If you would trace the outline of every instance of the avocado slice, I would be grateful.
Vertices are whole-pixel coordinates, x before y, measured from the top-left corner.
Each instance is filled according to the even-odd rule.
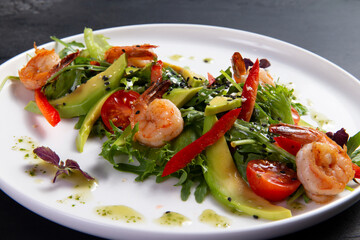
[[[103,105],[108,98],[115,92],[120,89],[115,89],[104,96],[98,100],[98,102],[92,106],[92,107],[88,112],[81,126],[77,136],[76,139],[76,147],[79,152],[83,152],[83,148],[89,136],[93,126],[97,120],[101,115],[101,110]]]
[[[205,117],[206,116],[214,115],[218,113],[227,111],[240,107],[242,103],[241,98],[237,98],[233,99],[229,97],[221,96],[216,96],[216,97],[212,99],[206,107],[204,113]]]
[[[163,65],[165,67],[170,67],[183,77],[186,81],[189,87],[198,87],[204,85],[206,79],[204,76],[200,75],[182,67],[178,66],[168,63],[164,62]]]
[[[100,73],[89,79],[86,83],[82,84],[71,93],[60,98],[53,100],[49,101],[58,111],[62,118],[69,118],[76,117],[82,115],[86,115],[92,106],[103,96],[110,91],[118,87],[119,87],[119,83],[124,73],[127,63],[126,55],[122,54],[116,61],[103,72]]]
[[[204,170],[204,176],[207,183],[214,198],[231,209],[240,212],[266,219],[273,220],[277,220],[291,217],[291,211],[283,207],[272,204],[254,193],[241,177],[234,163],[226,141],[225,137],[221,137],[216,143],[208,147],[205,151],[206,156],[207,170]],[[217,120],[215,115],[205,117],[204,126],[204,132],[209,130]]]
[[[174,103],[178,108],[180,108],[185,104],[193,97],[194,97],[196,93],[200,91],[203,87],[197,87],[195,88],[175,88],[168,92],[163,95],[163,98],[167,99]]]

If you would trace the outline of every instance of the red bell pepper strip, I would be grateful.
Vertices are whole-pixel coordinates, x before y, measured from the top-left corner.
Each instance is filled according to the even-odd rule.
[[[238,116],[242,108],[238,108],[230,111],[223,116],[215,123],[211,129],[199,138],[175,154],[167,163],[161,176],[164,177],[177,171],[185,167],[189,163],[208,146],[212,145],[228,131],[232,127]]]
[[[213,77],[210,73],[206,74],[208,75],[209,86],[213,84],[215,81],[216,80],[215,77]]]
[[[162,79],[162,74],[163,62],[160,60],[159,60],[152,66],[151,71],[151,80],[152,84],[154,82],[161,81]]]
[[[298,142],[288,138],[281,136],[277,137],[274,137],[274,139],[278,146],[285,150],[291,154],[295,156],[302,146],[302,144]]]
[[[259,80],[259,63],[258,58],[251,69],[250,68],[249,74],[245,82],[243,89],[242,95],[241,97],[243,102],[241,108],[242,109],[240,113],[238,118],[248,122],[250,121],[253,111],[255,103],[257,92]]]
[[[36,90],[35,91],[35,101],[39,109],[48,122],[54,127],[60,122],[60,116],[58,112],[48,101],[45,95],[42,93],[40,88]]]

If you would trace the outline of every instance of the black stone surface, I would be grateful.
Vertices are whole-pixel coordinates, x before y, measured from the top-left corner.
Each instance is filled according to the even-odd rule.
[[[60,38],[80,33],[85,26],[97,29],[119,26],[149,23],[187,23],[213,25],[249,31],[276,38],[304,48],[317,54],[329,60],[360,79],[360,14],[360,1],[354,0],[276,0],[268,1],[254,0],[250,1],[234,0],[225,1],[213,0],[184,0],[180,1],[152,0],[132,0],[123,1],[109,0],[105,1],[93,0],[0,0],[0,64],[30,48],[35,40],[38,45],[51,41],[48,37],[54,35]],[[29,211],[8,197],[4,192],[0,191],[0,239],[99,239],[92,236],[72,230],[49,221]],[[277,239],[360,239],[360,204],[357,203],[338,215],[319,224],[301,231]]]

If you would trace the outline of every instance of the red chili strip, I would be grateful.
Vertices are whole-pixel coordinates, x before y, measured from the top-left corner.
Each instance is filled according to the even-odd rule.
[[[48,101],[46,97],[41,91],[41,89],[37,89],[36,91],[35,89],[35,101],[39,109],[48,122],[54,127],[60,122],[60,116],[58,112]]]
[[[258,58],[251,69],[250,68],[249,74],[245,82],[243,89],[242,95],[241,97],[243,102],[241,108],[242,109],[240,113],[238,118],[248,122],[250,121],[253,111],[255,103],[257,92],[259,80],[259,63]]]
[[[220,138],[232,127],[238,116],[242,108],[238,108],[232,110],[227,113],[216,122],[211,129],[199,138],[175,154],[168,162],[165,166],[162,177],[169,175],[183,168],[188,164],[199,154],[207,147],[215,143]]]
[[[209,86],[213,84],[216,80],[215,77],[214,77],[209,73],[207,73],[208,76]]]

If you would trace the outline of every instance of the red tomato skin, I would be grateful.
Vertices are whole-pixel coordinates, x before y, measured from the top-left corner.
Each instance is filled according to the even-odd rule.
[[[360,167],[354,163],[352,163],[352,167],[355,172],[355,174],[354,178],[360,178]]]
[[[302,146],[299,142],[293,140],[285,137],[280,136],[278,137],[274,137],[274,139],[278,146],[282,148],[291,154],[295,156]]]
[[[270,201],[282,201],[293,193],[300,185],[300,181],[297,179],[296,172],[286,166],[286,165],[279,162],[275,162],[264,160],[253,160],[248,163],[246,173],[247,179],[250,187],[256,194]]]
[[[105,102],[102,107],[101,111],[101,115],[103,122],[108,130],[111,130],[112,128],[109,120],[112,120],[113,124],[117,127],[124,129],[130,124],[129,117],[132,111],[131,107],[135,101],[140,95],[140,94],[134,91],[129,91],[119,90],[111,95]]]

